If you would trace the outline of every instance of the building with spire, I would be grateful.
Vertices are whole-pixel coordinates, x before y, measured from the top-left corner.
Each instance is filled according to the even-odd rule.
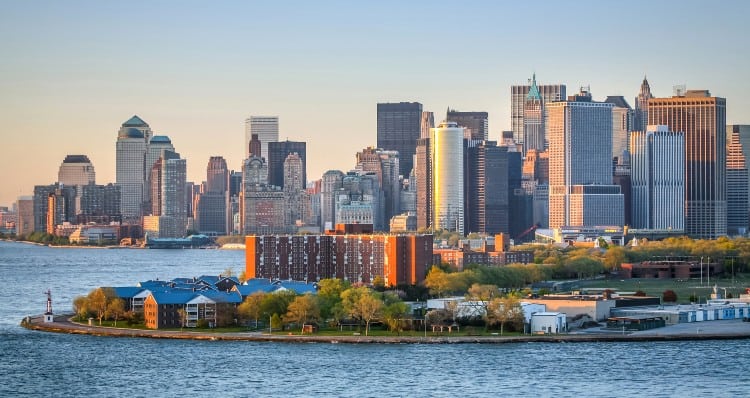
[[[649,123],[648,114],[648,102],[653,96],[650,89],[650,86],[647,79],[645,75],[640,87],[640,91],[635,100],[635,109],[633,115],[633,124],[632,131],[646,131],[646,128]]]
[[[523,146],[524,140],[524,109],[529,91],[531,90],[531,81],[526,85],[515,85],[511,86],[511,124],[513,140],[519,145]],[[561,101],[566,99],[566,84],[538,85],[537,83],[537,88],[542,99],[542,105],[544,108],[548,104],[555,101]],[[547,126],[547,113],[545,110],[544,125]],[[548,143],[548,134],[545,132],[545,139]],[[535,73],[532,79],[535,81]]]
[[[544,102],[537,85],[534,72],[532,78],[532,82],[525,100],[523,110],[523,156],[530,150],[543,151],[548,147],[545,139],[544,110]]]

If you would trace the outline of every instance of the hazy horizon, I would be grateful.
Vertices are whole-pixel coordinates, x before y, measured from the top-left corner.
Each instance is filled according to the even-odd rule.
[[[307,3],[243,2],[59,2],[4,2],[0,16],[1,49],[4,56],[0,66],[0,122],[3,127],[0,166],[0,206],[10,206],[20,195],[32,195],[34,185],[54,183],[61,161],[69,154],[86,154],[95,166],[97,183],[115,182],[115,141],[121,124],[135,114],[148,122],[156,135],[169,135],[177,152],[187,159],[188,180],[201,183],[210,156],[223,156],[232,170],[239,170],[244,152],[244,120],[252,115],[279,115],[281,139],[307,141],[307,179],[317,180],[326,169],[351,170],[357,151],[376,144],[376,103],[381,102],[419,101],[441,121],[447,108],[489,112],[490,139],[499,140],[501,131],[510,129],[510,85],[523,84],[536,72],[538,84],[566,83],[569,95],[588,85],[596,101],[611,95],[623,95],[631,105],[645,74],[656,97],[671,96],[673,85],[685,84],[688,89],[709,89],[712,95],[727,98],[727,124],[750,124],[748,91],[750,83],[744,76],[750,51],[750,32],[743,22],[750,10],[750,1],[711,2],[683,1],[610,3],[585,1],[530,4],[523,2],[409,2],[385,1],[361,4],[339,1]]]

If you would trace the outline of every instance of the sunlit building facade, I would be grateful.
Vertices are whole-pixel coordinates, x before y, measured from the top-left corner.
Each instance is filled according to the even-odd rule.
[[[454,122],[443,122],[436,128],[431,129],[432,196],[433,224],[436,228],[464,233],[464,145],[463,141],[464,135],[463,128]]]
[[[726,99],[718,97],[712,97],[707,90],[688,90],[681,95],[668,98],[653,98],[648,101],[648,115],[649,125],[667,125],[673,131],[683,132],[685,137],[685,232],[690,237],[704,239],[713,239],[727,234],[726,167]]]

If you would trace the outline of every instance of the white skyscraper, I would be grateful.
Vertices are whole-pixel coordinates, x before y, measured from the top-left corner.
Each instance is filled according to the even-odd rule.
[[[432,197],[433,221],[434,227],[464,233],[464,152],[463,147],[464,129],[454,122],[443,122],[437,127],[430,130],[430,137],[432,149]]]
[[[636,229],[684,230],[685,166],[685,138],[683,132],[670,132],[668,126],[662,125],[649,125],[646,132],[631,132],[630,143],[632,198],[632,211],[631,215],[632,227]]]
[[[121,200],[122,216],[124,221],[139,223],[141,215],[141,207],[144,195],[144,184],[147,171],[145,167],[147,144],[152,134],[149,125],[137,116],[134,116],[123,124],[119,130],[116,146],[116,185],[121,186]]]
[[[249,144],[251,140],[252,134],[258,134],[258,138],[261,143],[261,157],[268,161],[268,142],[279,142],[279,120],[278,116],[252,116],[245,121],[245,158],[249,158],[250,151]]]

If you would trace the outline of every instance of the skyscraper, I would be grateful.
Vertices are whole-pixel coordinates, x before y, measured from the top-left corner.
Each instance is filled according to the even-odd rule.
[[[257,134],[261,144],[261,157],[268,159],[268,144],[279,140],[279,116],[252,116],[245,121],[245,157],[248,158],[250,154],[249,152],[250,148],[249,144],[253,134]]]
[[[158,135],[154,135],[147,141],[147,145],[145,161],[145,176],[143,201],[144,207],[144,214],[148,214],[148,213],[152,206],[151,197],[151,180],[151,171],[154,165],[161,156],[164,150],[175,152],[175,149],[168,136]]]
[[[638,131],[646,131],[647,125],[649,124],[648,111],[648,101],[653,97],[650,88],[650,86],[645,76],[640,87],[640,91],[638,95],[635,99],[635,107],[633,121],[633,126],[631,130]]]
[[[488,112],[462,112],[455,110],[448,109],[446,117],[446,121],[456,122],[459,126],[464,127],[465,138],[473,140],[481,140],[483,141],[488,139]]]
[[[495,141],[483,141],[474,146],[470,146],[467,150],[467,192],[465,216],[466,231],[489,234],[509,233],[508,151],[506,147],[498,147]]]
[[[284,163],[288,155],[295,153],[299,156],[302,161],[302,178],[303,186],[307,184],[306,175],[306,142],[286,141],[269,142],[268,147],[268,152],[266,160],[268,167],[268,185],[273,185],[284,189]]]
[[[116,146],[116,185],[120,186],[122,198],[121,203],[123,221],[130,223],[140,223],[141,207],[144,197],[144,184],[148,170],[145,168],[147,144],[151,137],[151,130],[148,124],[137,116],[133,116],[132,118],[123,123],[119,131]]]
[[[67,155],[60,166],[58,174],[58,182],[61,184],[74,186],[81,185],[95,184],[95,174],[94,167],[86,155]]]
[[[399,168],[399,175],[408,176],[413,166],[413,159],[416,149],[416,141],[420,138],[423,124],[423,117],[422,104],[415,102],[402,102],[398,103],[377,103],[377,147],[386,150],[394,150],[399,152],[400,163]]]
[[[668,98],[653,98],[648,101],[648,115],[649,125],[668,125],[671,131],[682,131],[685,136],[685,159],[686,163],[685,196],[685,233],[694,238],[714,239],[727,233],[726,172],[726,99],[718,97],[712,97],[707,90],[689,90],[681,95]]]
[[[632,131],[633,118],[634,112],[623,96],[608,96],[604,102],[613,104],[613,108],[612,112],[613,116],[612,147],[612,157],[618,159],[622,157],[624,151],[628,149],[629,141],[629,132]]]
[[[152,168],[151,177],[152,207],[152,215],[144,218],[144,231],[162,237],[169,237],[173,238],[185,236],[187,227],[186,182],[186,159],[180,159],[180,154],[167,150],[163,150],[162,155]]]
[[[592,102],[590,93],[583,91],[578,95],[569,97],[568,101],[555,102],[547,104],[550,158],[549,163],[550,188],[549,193],[549,228],[558,228],[565,226],[596,226],[623,225],[624,202],[618,185],[613,185],[612,166],[612,104]]]
[[[321,184],[321,202],[320,206],[321,220],[321,227],[328,229],[334,229],[336,222],[335,213],[336,193],[342,186],[343,183],[344,173],[338,170],[328,170],[323,174]]]
[[[400,213],[400,190],[399,172],[400,158],[398,152],[372,148],[366,148],[356,154],[356,169],[365,172],[370,172],[375,173],[378,177],[379,183],[384,195],[384,202],[382,206],[383,217],[387,224],[390,218]]]
[[[434,227],[451,231],[456,231],[463,235],[464,231],[464,145],[463,141],[464,133],[463,129],[454,122],[443,122],[436,128],[431,129],[432,167],[432,202]]]
[[[529,85],[515,85],[511,86],[511,126],[516,144],[524,144],[524,106],[529,92],[531,88],[531,81]],[[565,100],[566,96],[566,86],[563,84],[556,84],[552,85],[537,85],[544,106],[551,102]],[[549,141],[548,134],[545,133],[546,140]],[[545,125],[547,124],[545,115]],[[535,81],[535,74],[533,79]]]
[[[648,126],[645,132],[637,131],[631,132],[630,143],[631,181],[632,191],[631,226],[636,229],[672,230],[677,231],[684,229],[685,161],[685,138],[683,133],[669,131],[668,126],[660,125],[656,126]]]
[[[422,138],[417,141],[414,170],[414,180],[409,183],[414,185],[414,190],[416,193],[416,202],[417,224],[417,229],[433,228],[433,222],[432,203],[433,187],[432,176],[433,172],[432,165],[432,152],[431,138]]]
[[[211,156],[207,166],[207,177],[204,190],[196,196],[195,205],[195,224],[196,230],[202,233],[212,233],[223,235],[228,233],[228,226],[231,225],[231,220],[227,211],[228,205],[228,192],[229,172],[226,161],[222,156]]]
[[[731,235],[746,235],[748,230],[749,218],[749,213],[748,170],[746,158],[743,153],[745,149],[740,136],[739,129],[732,128],[727,130],[727,163],[726,167],[727,179],[727,232]]]
[[[420,124],[421,124],[420,131],[420,138],[429,138],[431,128],[434,128],[434,116],[433,112],[423,111]]]
[[[544,102],[537,86],[534,73],[532,78],[532,82],[525,100],[523,110],[523,154],[525,155],[529,150],[542,151],[546,150],[547,144],[545,138],[545,127],[544,123],[545,119]]]

